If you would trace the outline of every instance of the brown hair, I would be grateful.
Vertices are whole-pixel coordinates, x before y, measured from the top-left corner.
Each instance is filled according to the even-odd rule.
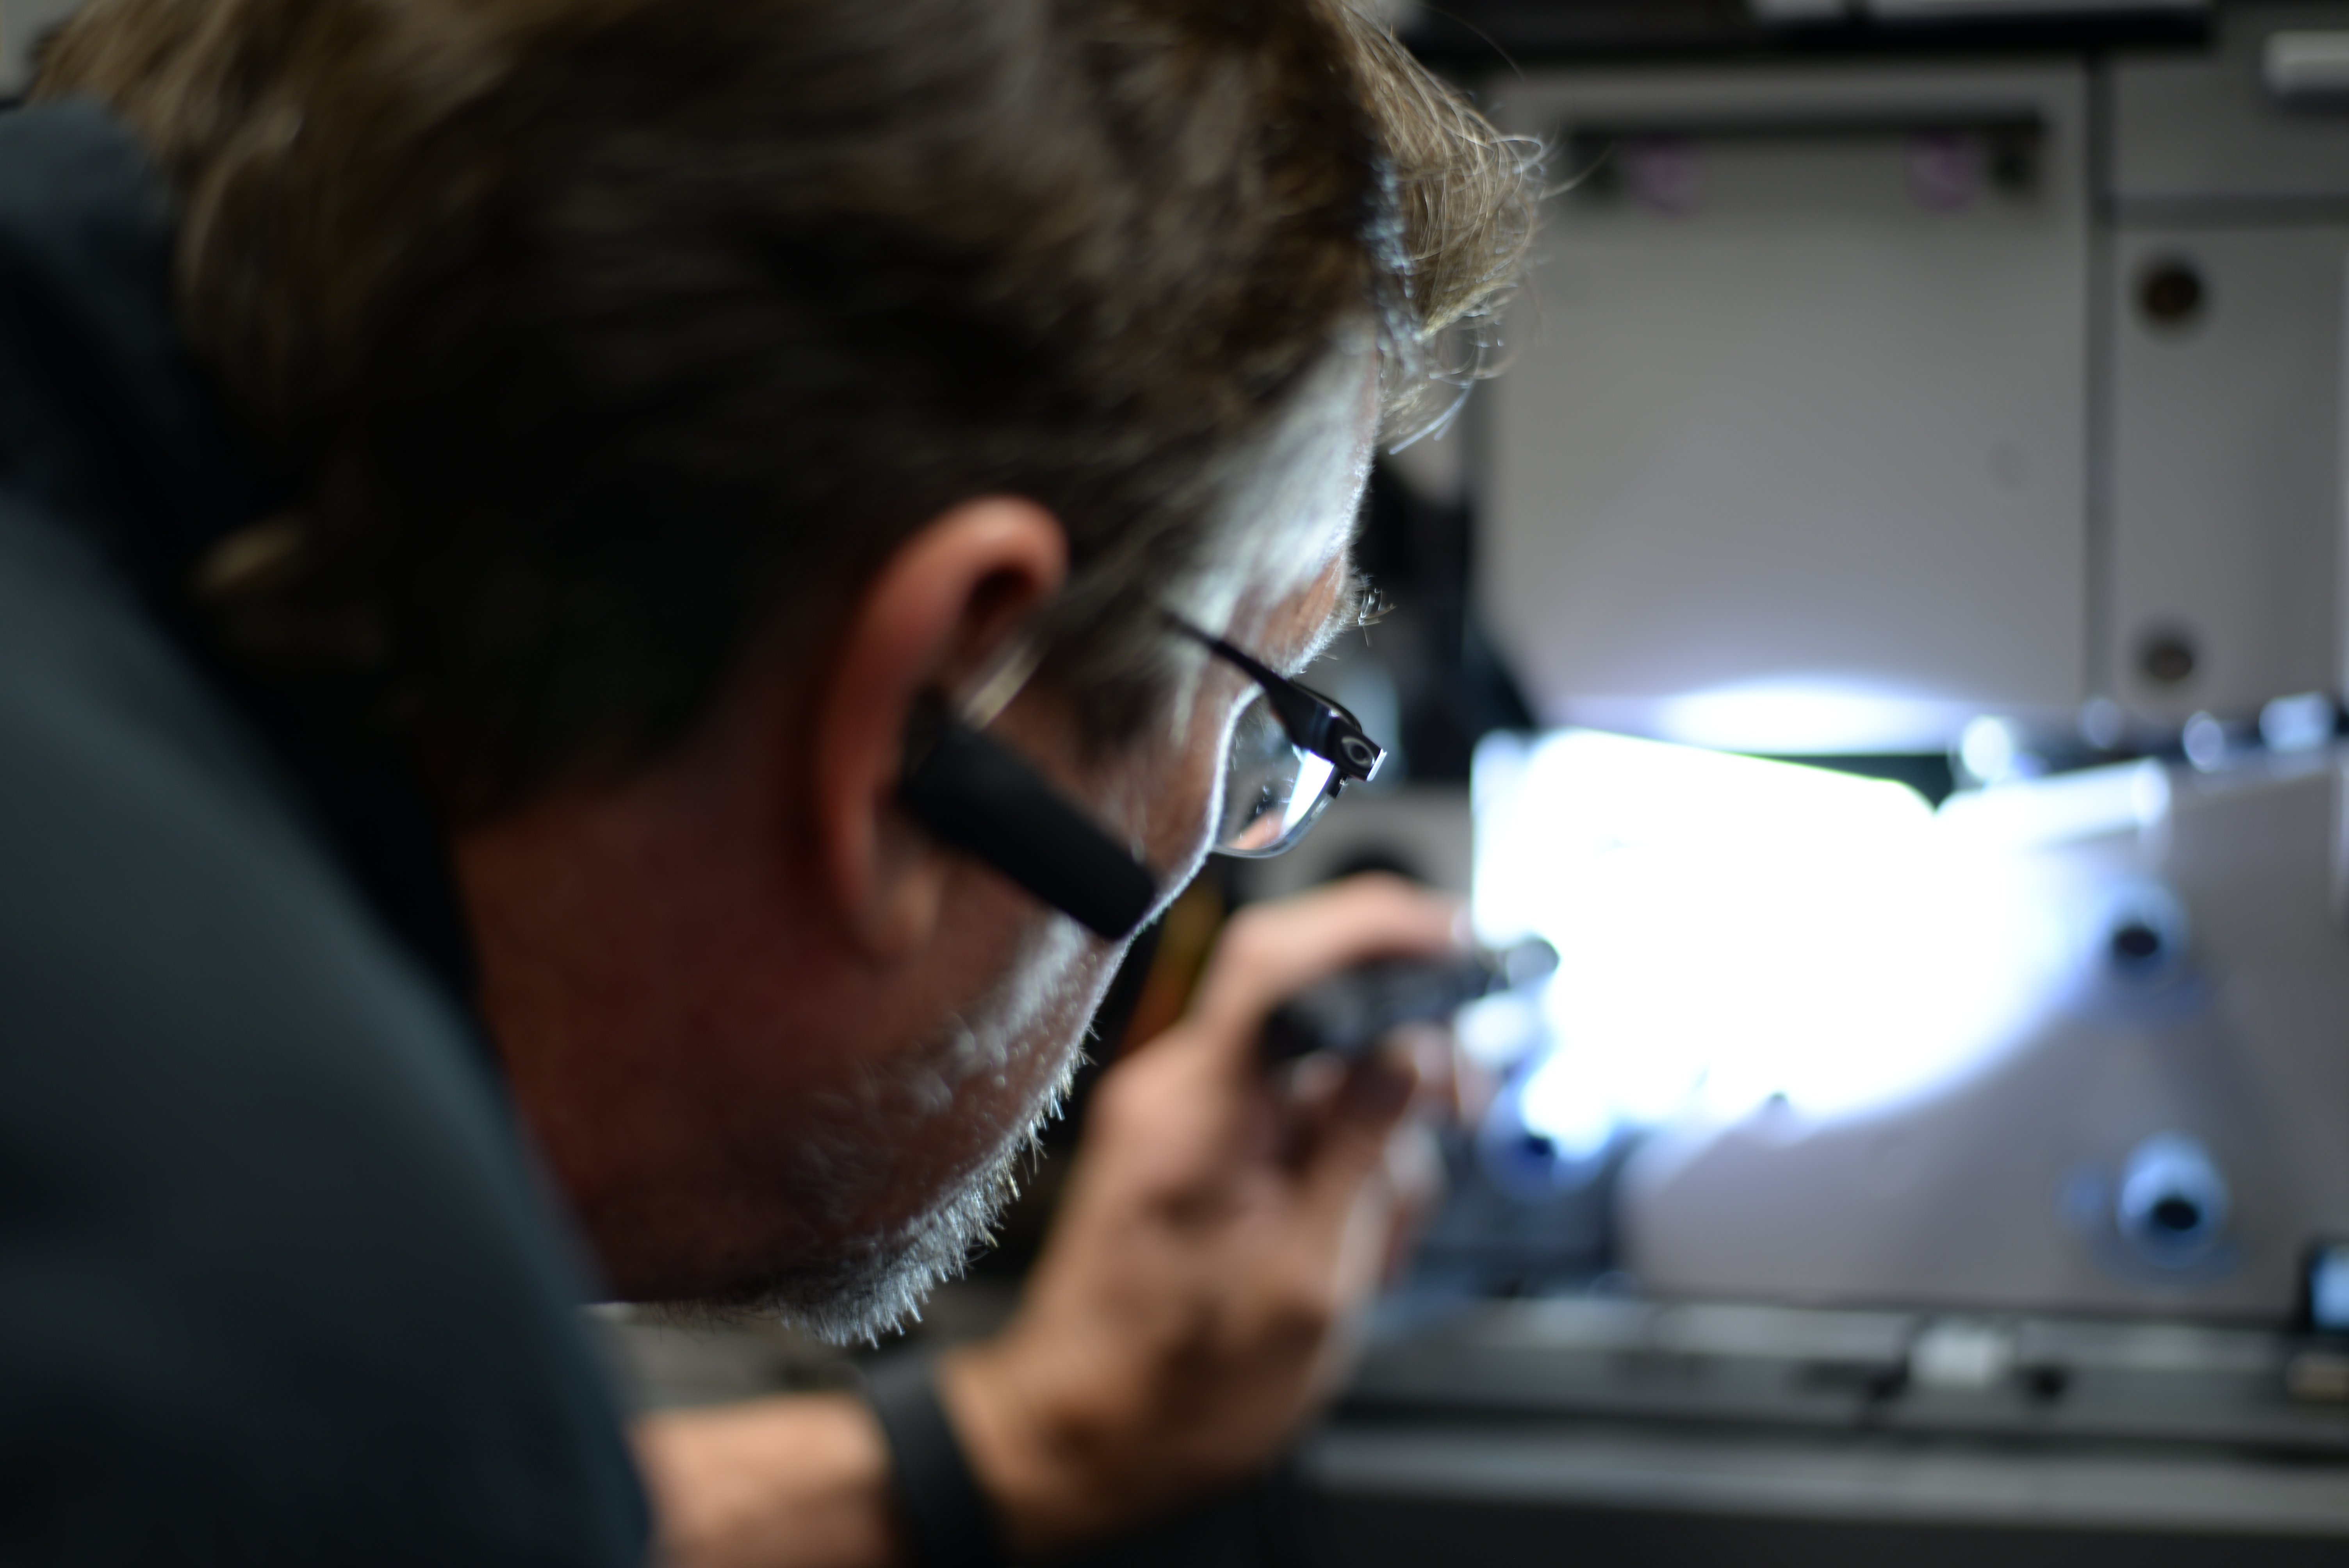
[[[1074,571],[1052,625],[1056,665],[1103,727],[1144,711],[1168,656],[1137,601],[1206,568],[1223,470],[1366,304],[1383,324],[1395,410],[1475,365],[1484,321],[1514,276],[1529,231],[1528,161],[1344,0],[94,0],[47,51],[39,94],[96,93],[142,135],[182,199],[178,277],[187,332],[293,473],[300,501],[267,569],[230,574],[238,624],[308,660],[369,668],[471,811],[496,810],[576,769],[657,753],[702,715],[753,633],[878,560],[925,519],[973,494],[1025,493],[1069,529]],[[1434,346],[1466,328],[1466,358]]]

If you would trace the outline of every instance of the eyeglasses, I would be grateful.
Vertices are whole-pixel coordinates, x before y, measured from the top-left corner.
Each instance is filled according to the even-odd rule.
[[[1038,652],[1021,649],[965,701],[952,708],[941,701],[920,705],[906,739],[899,800],[938,841],[985,862],[1040,899],[1112,942],[1128,937],[1158,898],[1157,874],[1014,751],[983,732],[1037,668]],[[1169,624],[1249,676],[1260,689],[1234,721],[1213,847],[1220,852],[1257,859],[1279,853],[1299,842],[1347,783],[1374,778],[1385,754],[1341,707],[1278,674],[1249,654],[1169,614]]]
[[[1260,689],[1236,719],[1227,755],[1214,846],[1216,852],[1245,858],[1266,858],[1282,853],[1299,842],[1348,783],[1372,780],[1386,755],[1343,707],[1278,673],[1235,645],[1169,614],[1172,625],[1249,676]]]

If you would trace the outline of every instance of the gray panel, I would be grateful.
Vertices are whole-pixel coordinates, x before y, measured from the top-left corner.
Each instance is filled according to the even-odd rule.
[[[46,34],[71,15],[79,7],[80,0],[0,0],[0,94],[20,94],[29,84],[31,54]]]
[[[1508,1563],[1513,1568],[2339,1568],[2343,1546],[2338,1538],[2163,1532],[2149,1529],[2088,1530],[2000,1524],[1969,1525],[1683,1511],[1569,1502],[1493,1502],[1423,1495],[1340,1491],[1323,1503],[1330,1537],[1328,1560],[1338,1568],[1417,1568],[1435,1563]]]
[[[2199,708],[2246,715],[2274,696],[2335,686],[2342,304],[2349,226],[2253,230],[2128,231],[2116,239],[2104,294],[2112,316],[2111,610],[2106,658],[2116,696],[2144,714],[2176,720]],[[2201,300],[2189,320],[2167,325],[2147,314],[2142,296],[2165,268],[2199,279]],[[2197,653],[2196,668],[2183,680],[2155,679],[2145,655],[2152,640],[2180,633]]]
[[[2127,202],[2231,200],[2349,200],[2349,110],[2339,105],[2287,108],[2274,100],[2261,77],[2261,55],[2268,35],[2278,30],[2349,28],[2349,5],[2221,8],[2219,49],[2212,55],[2155,55],[2122,59],[2112,69],[2111,190]]]
[[[1537,81],[1503,104],[1518,128],[1737,124],[1739,132],[1619,150],[1619,196],[1563,201],[1544,238],[1537,305],[1518,318],[1519,356],[1490,398],[1481,588],[1505,645],[1544,717],[1639,727],[1641,703],[1758,683],[1828,687],[1940,703],[1923,734],[1847,737],[1825,749],[1937,744],[1970,710],[2066,708],[2085,696],[2085,200],[2081,77],[2052,68],[1632,74]],[[2030,119],[2044,126],[2034,184],[2018,192],[1968,175],[1961,145],[1954,191],[1933,185],[1951,144],[1922,134],[1939,116],[1953,126]],[[1811,741],[1791,735],[1690,737],[1796,750]]]
[[[1646,1140],[1625,1167],[1617,1202],[1624,1267],[1656,1295],[1847,1304],[1899,1302],[1978,1312],[2093,1312],[2283,1322],[2295,1311],[2302,1252],[2313,1238],[2349,1234],[2349,1152],[2341,1108],[2349,1104],[2349,1054],[2340,1050],[2341,1019],[2349,1016],[2349,954],[2330,905],[2337,758],[2261,754],[2221,770],[2088,774],[1976,795],[1944,825],[1973,838],[1977,865],[2004,864],[2017,880],[1971,914],[1979,926],[2019,933],[2044,920],[2039,972],[2002,1026],[1977,1037],[1982,1054],[1942,1083],[1903,1100],[1810,1119],[1766,1105],[1734,1119],[1685,1117]],[[2144,1246],[2119,1227],[2116,1199],[2133,1150],[2163,1133],[2189,1136],[2208,1150],[2232,1197],[2217,1244],[2194,1256]],[[2184,938],[2171,995],[2158,1003],[2107,955],[2116,920],[2151,897],[2172,901]],[[2150,803],[2092,827],[2067,830],[2054,813],[2125,791]],[[1801,989],[1830,995],[1853,981],[1843,954],[1824,950]],[[1992,993],[2023,972],[1983,966],[1961,972],[1965,990]]]
[[[1791,1515],[1836,1520],[2154,1531],[2349,1539],[2349,1491],[2334,1466],[2286,1467],[2235,1456],[2143,1456],[2048,1449],[2026,1454],[1925,1449],[1857,1437],[1840,1443],[1791,1441],[1785,1437],[1562,1425],[1517,1432],[1429,1426],[1329,1430],[1307,1450],[1308,1472],[1336,1495],[1448,1497],[1498,1502],[1569,1502],[1762,1517]]]

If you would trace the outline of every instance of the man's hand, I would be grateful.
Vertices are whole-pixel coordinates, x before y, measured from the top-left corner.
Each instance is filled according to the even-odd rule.
[[[1228,925],[1186,1017],[1106,1073],[1091,1100],[1081,1150],[1051,1239],[1016,1319],[999,1339],[949,1356],[939,1371],[942,1397],[1018,1551],[1041,1551],[1111,1530],[1265,1462],[1329,1392],[1345,1363],[1350,1311],[1372,1290],[1432,1188],[1433,1161],[1411,1159],[1397,1132],[1428,1074],[1406,1054],[1392,1051],[1346,1071],[1311,1061],[1292,1077],[1267,1074],[1257,1039],[1269,1011],[1300,989],[1367,959],[1441,953],[1456,944],[1457,906],[1392,878],[1365,877],[1294,901],[1242,911]]]
[[[1454,943],[1455,906],[1392,879],[1365,878],[1300,899],[1246,911],[1230,923],[1186,1018],[1106,1073],[1092,1099],[1083,1145],[1050,1245],[1016,1319],[999,1338],[950,1356],[940,1368],[941,1394],[1016,1550],[1030,1553],[1113,1530],[1263,1463],[1315,1407],[1342,1370],[1349,1313],[1373,1287],[1433,1184],[1425,1140],[1399,1136],[1412,1099],[1449,1068],[1424,1072],[1407,1054],[1374,1058],[1348,1073],[1323,1060],[1271,1075],[1258,1062],[1258,1034],[1268,1012],[1299,989],[1366,959],[1440,953]],[[647,1418],[636,1435],[662,1515],[662,1562],[696,1568],[869,1568],[900,1559],[887,1499],[888,1455],[876,1422],[860,1401],[837,1396],[782,1398]]]

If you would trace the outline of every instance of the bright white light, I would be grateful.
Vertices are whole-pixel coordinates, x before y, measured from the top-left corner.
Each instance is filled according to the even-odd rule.
[[[1980,707],[1832,676],[1749,682],[1662,697],[1581,697],[1565,717],[1576,724],[1646,735],[1682,744],[1736,751],[1801,754],[1935,751],[1950,747]]]
[[[2323,693],[2309,693],[2273,699],[2263,707],[2258,723],[2262,740],[2274,750],[2293,752],[2313,750],[2329,744],[2334,734],[2336,712],[2333,699]]]
[[[1539,1047],[1544,1038],[1544,1026],[1537,1002],[1525,991],[1510,990],[1474,1002],[1454,1016],[1454,1036],[1463,1054],[1477,1065],[1494,1070],[1506,1070]]]
[[[1519,1094],[1519,1113],[1526,1129],[1549,1140],[1559,1158],[1571,1162],[1586,1161],[1600,1154],[1626,1119],[1605,1074],[1590,1072],[1585,1065],[1566,1057],[1553,1055],[1530,1075]]]
[[[2012,1332],[1993,1325],[1951,1320],[1932,1324],[1919,1335],[1909,1352],[1909,1364],[1911,1376],[1925,1387],[1974,1390],[1990,1389],[2003,1382],[2011,1375],[2016,1357],[2016,1343]]]
[[[1776,1095],[1805,1122],[1905,1098],[1941,1084],[2006,1047],[2044,1002],[2072,955],[2063,936],[2080,896],[2051,884],[2029,854],[2013,850],[2049,830],[2132,830],[2141,824],[2146,791],[2130,768],[2092,788],[2056,790],[2054,824],[2031,820],[2035,782],[1985,793],[2017,798],[2017,805],[1944,821],[1902,785],[1588,731],[1563,731],[1536,741],[1490,740],[1476,757],[1477,867],[1474,914],[1479,938],[1496,944],[1539,934],[1559,949],[1562,966],[1542,999],[1555,1053],[1524,1088],[1526,1118],[1570,1152],[1615,1125],[1738,1115]]]
[[[2022,744],[2014,727],[2002,719],[1984,716],[1969,722],[1961,736],[1959,748],[1961,763],[1974,779],[1985,784],[2003,782],[2015,775]]]
[[[1588,730],[1568,729],[1533,740],[1499,733],[1481,743],[1475,757],[1472,794],[1478,840],[1473,915],[1480,939],[1505,947],[1529,935],[1551,936],[1550,925],[1562,917],[1581,923],[1593,906],[1580,889],[1612,889],[1622,854],[1642,868],[1657,857],[1735,868],[1762,860],[1804,864],[1916,835],[1932,816],[1923,799],[1904,786],[1823,770]]]
[[[1276,837],[1286,837],[1311,812],[1327,789],[1335,770],[1334,765],[1317,754],[1302,754],[1300,758],[1299,775],[1285,808],[1280,827]]]
[[[2082,770],[2033,782],[2029,787],[1961,793],[1941,807],[1941,833],[1946,839],[1963,840],[1986,852],[2007,854],[2107,833],[2152,828],[2166,819],[2171,802],[2168,774],[2159,763],[2147,761]]]

